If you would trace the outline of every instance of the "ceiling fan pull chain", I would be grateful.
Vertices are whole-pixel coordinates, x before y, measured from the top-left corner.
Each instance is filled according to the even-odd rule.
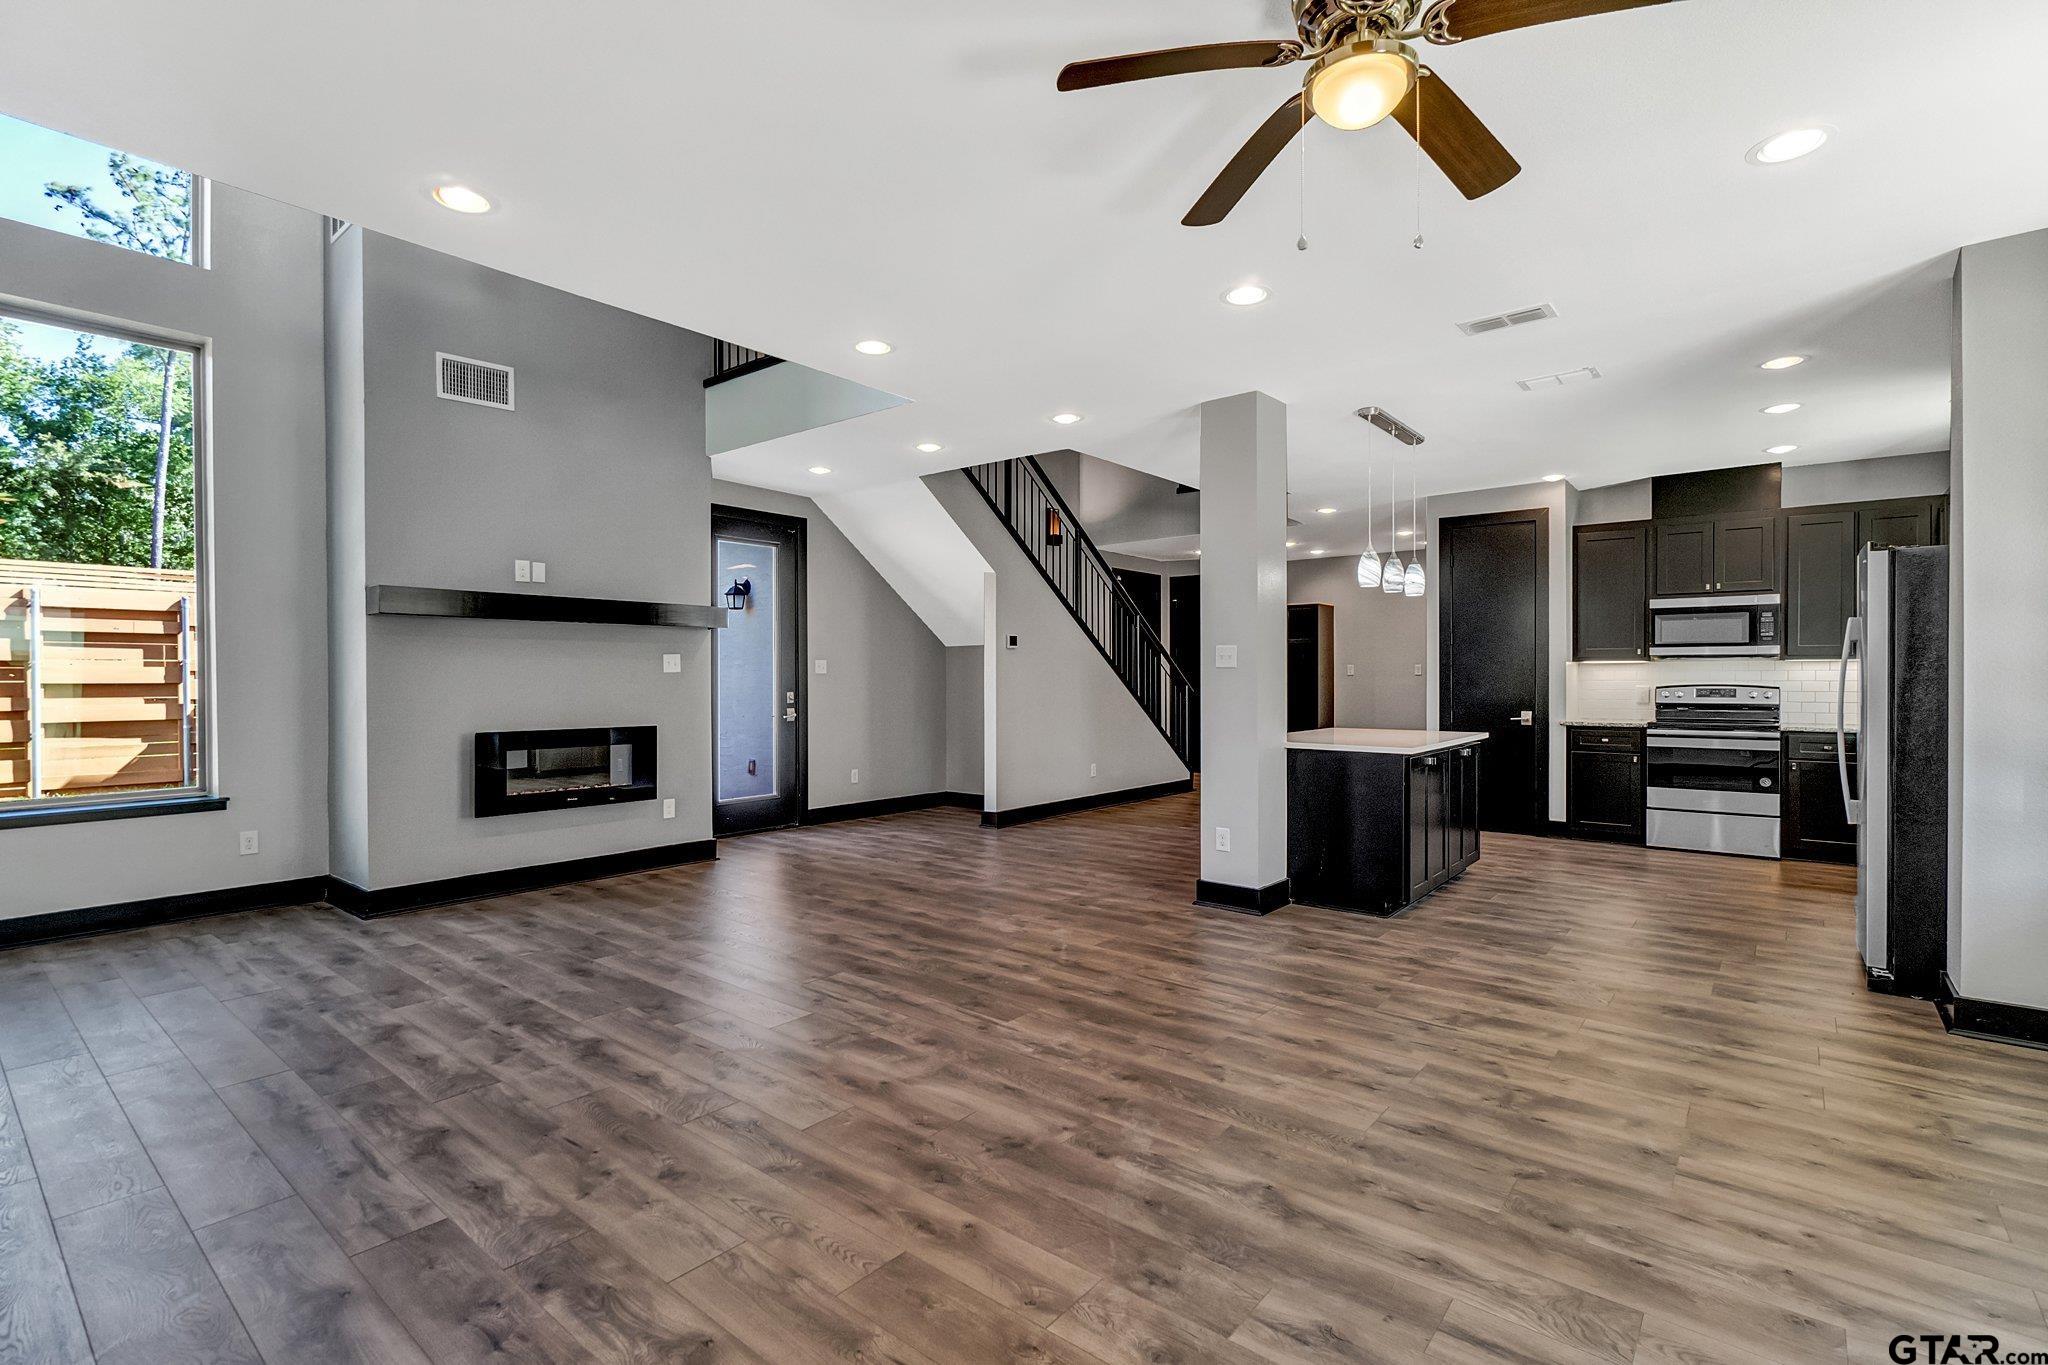
[[[1430,75],[1428,68],[1419,68],[1416,75],[1415,97],[1415,181],[1416,235],[1412,243],[1413,249],[1420,251],[1424,249],[1422,194],[1422,174],[1424,119],[1424,101],[1421,91],[1421,81]]]
[[[1305,206],[1307,163],[1308,154],[1307,147],[1308,102],[1305,98],[1302,102],[1302,124],[1298,135],[1300,143],[1298,198],[1298,221],[1299,231],[1296,246],[1298,252],[1306,252],[1309,248],[1306,232],[1306,210]]]

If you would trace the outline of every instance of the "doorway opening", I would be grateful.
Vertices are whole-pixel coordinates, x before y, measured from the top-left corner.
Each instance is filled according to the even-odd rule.
[[[728,627],[714,633],[713,832],[717,837],[796,825],[805,815],[807,729],[803,661],[805,650],[805,523],[800,519],[743,509],[712,508],[713,593],[728,606]]]

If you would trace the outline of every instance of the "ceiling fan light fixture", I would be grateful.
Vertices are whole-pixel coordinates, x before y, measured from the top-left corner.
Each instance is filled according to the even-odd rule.
[[[1318,118],[1338,129],[1355,130],[1375,125],[1393,113],[1409,95],[1415,84],[1417,65],[1413,49],[1399,40],[1373,37],[1358,39],[1337,48],[1315,62],[1307,78],[1309,104]]]

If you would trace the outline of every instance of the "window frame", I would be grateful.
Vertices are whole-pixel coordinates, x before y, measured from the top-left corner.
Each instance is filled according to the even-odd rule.
[[[226,808],[220,765],[219,680],[214,605],[211,420],[213,345],[212,338],[18,299],[0,293],[0,319],[34,323],[182,353],[191,358],[194,534],[195,645],[192,660],[199,674],[193,695],[199,718],[192,748],[200,779],[199,783],[98,796],[49,796],[0,800],[0,829],[220,809]],[[195,255],[199,220],[195,217]]]

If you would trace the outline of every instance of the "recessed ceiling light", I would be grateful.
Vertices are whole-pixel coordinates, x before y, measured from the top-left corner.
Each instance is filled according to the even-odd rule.
[[[492,207],[491,201],[479,192],[459,184],[444,184],[433,188],[432,196],[436,202],[449,209],[463,214],[480,214],[488,212]]]
[[[1806,156],[1817,150],[1829,140],[1832,130],[1824,126],[1814,126],[1788,130],[1762,141],[1749,150],[1746,157],[1752,164],[1773,165],[1791,161]]]
[[[1784,456],[1795,452],[1800,448],[1796,445],[1785,444],[1767,448],[1764,453],[1774,456]]]
[[[1332,506],[1324,506],[1316,508],[1317,514],[1328,515],[1334,514],[1338,509]]]
[[[938,453],[944,448],[941,444],[934,442],[923,442],[916,445],[915,449],[922,453]]]
[[[1810,357],[1795,354],[1777,357],[1761,363],[1760,368],[1773,371],[1793,368],[1806,362]]]
[[[1321,547],[1312,547],[1309,552],[1312,555],[1321,555],[1325,553],[1325,550]]]
[[[1800,409],[1802,404],[1795,402],[1785,402],[1767,406],[1760,410],[1767,415],[1783,415]]]
[[[1267,287],[1253,283],[1245,283],[1226,291],[1222,296],[1224,302],[1235,307],[1254,307],[1270,299],[1271,292]]]
[[[1563,481],[1566,476],[1559,473],[1553,473],[1542,476],[1544,482],[1551,483]]]
[[[870,356],[879,356],[888,354],[894,349],[889,343],[876,339],[867,339],[855,343],[854,348],[858,353]]]
[[[827,475],[833,471],[828,467],[820,465],[814,465],[809,468],[809,472],[814,475]]]
[[[1062,412],[1053,415],[1050,420],[1056,424],[1065,425],[1072,425],[1083,420],[1080,414],[1069,412]]]

